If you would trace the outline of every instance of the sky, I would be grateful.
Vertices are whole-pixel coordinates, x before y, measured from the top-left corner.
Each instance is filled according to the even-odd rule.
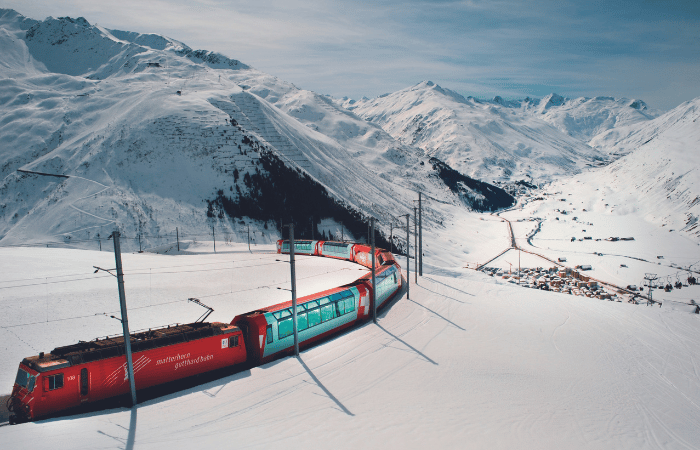
[[[371,98],[429,80],[466,95],[487,98],[499,95],[505,98],[541,97],[553,92],[569,97],[609,96],[642,99],[651,107],[665,111],[700,95],[700,1],[562,0],[343,0],[261,0],[254,2],[207,0],[124,0],[118,2],[97,0],[0,0],[0,7],[14,9],[28,17],[41,20],[49,16],[85,17],[90,23],[114,29],[167,35],[193,48],[216,51],[308,90],[337,97]]]

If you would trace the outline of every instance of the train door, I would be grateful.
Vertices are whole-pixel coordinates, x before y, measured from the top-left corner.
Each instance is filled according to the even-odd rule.
[[[87,368],[82,368],[80,372],[79,386],[80,392],[80,398],[81,402],[88,401],[89,397],[89,373]]]

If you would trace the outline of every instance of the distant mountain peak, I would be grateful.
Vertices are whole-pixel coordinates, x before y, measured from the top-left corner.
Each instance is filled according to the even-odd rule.
[[[542,105],[543,103],[542,114],[547,109],[553,106],[561,106],[565,103],[567,99],[555,93],[552,93],[547,96],[543,98]]]
[[[649,108],[648,107],[645,102],[641,101],[643,100],[638,100],[634,99],[629,105],[630,107],[639,110],[646,110]]]

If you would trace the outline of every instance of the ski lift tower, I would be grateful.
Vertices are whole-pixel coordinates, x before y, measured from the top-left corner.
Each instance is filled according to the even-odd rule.
[[[646,285],[649,289],[648,299],[653,305],[652,292],[652,288],[654,287],[653,282],[658,278],[656,274],[648,273],[646,273],[644,279],[647,283]]]

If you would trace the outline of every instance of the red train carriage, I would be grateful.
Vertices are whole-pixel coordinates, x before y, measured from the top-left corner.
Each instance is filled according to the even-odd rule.
[[[12,395],[8,401],[8,407],[13,414],[12,422],[30,420],[50,415],[62,410],[128,393],[129,387],[123,337],[114,337],[55,348],[51,353],[25,358],[20,364]],[[192,323],[131,334],[131,342],[135,384],[138,390],[245,362],[246,353],[241,330],[233,325],[219,323]]]
[[[368,317],[371,313],[369,290],[364,283],[356,283],[331,289],[300,298],[297,302],[297,323],[300,348],[305,348],[320,340],[337,333]],[[230,322],[244,331],[249,360],[252,365],[259,365],[293,352],[294,348],[292,313],[292,302],[290,301],[237,316]]]
[[[381,308],[400,290],[402,283],[400,268],[395,262],[387,261],[382,265],[375,268],[375,273],[376,293],[372,293],[372,302],[377,301],[377,309]],[[372,286],[372,276],[370,272],[356,281],[365,284],[371,292]],[[380,261],[383,255],[380,255]]]
[[[321,256],[352,261],[354,261],[354,254],[353,249],[355,245],[354,243],[331,241],[321,241],[319,244],[319,255]]]
[[[319,244],[324,241],[312,240],[295,240],[294,242],[295,254],[299,254],[316,256],[319,255]],[[277,240],[277,253],[289,253],[290,249],[289,240]]]

